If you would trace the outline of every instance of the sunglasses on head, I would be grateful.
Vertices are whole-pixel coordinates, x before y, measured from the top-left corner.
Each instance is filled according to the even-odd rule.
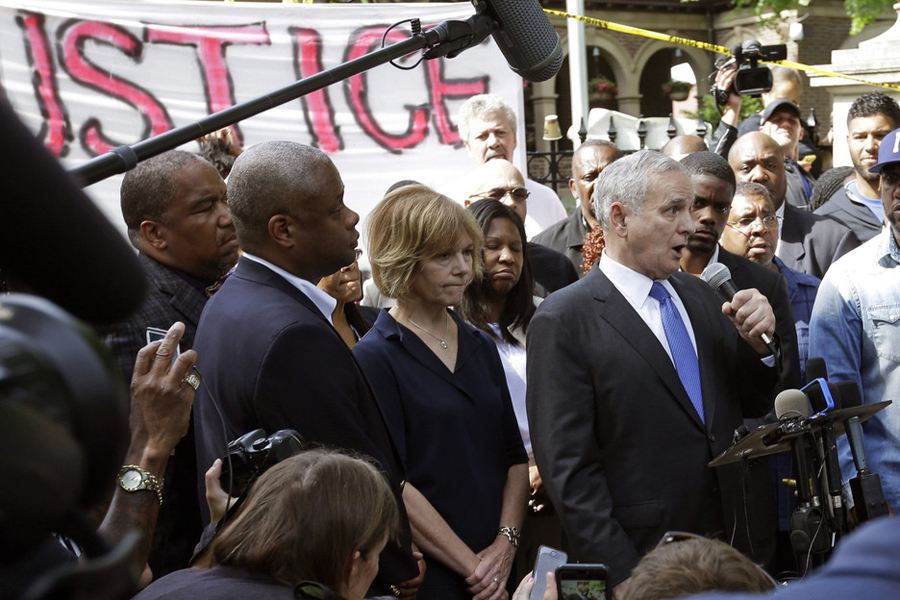
[[[530,193],[525,187],[517,187],[512,189],[496,188],[475,195],[475,197],[486,199],[493,199],[501,202],[508,194],[515,202],[523,202],[529,197]]]

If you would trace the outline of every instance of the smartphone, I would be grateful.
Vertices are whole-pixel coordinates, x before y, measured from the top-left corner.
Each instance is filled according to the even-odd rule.
[[[580,600],[607,600],[607,567],[602,564],[564,564],[556,568],[557,587],[559,600],[575,599]]]
[[[161,340],[166,336],[168,330],[154,327],[146,327],[146,343],[149,344],[156,341]],[[180,344],[176,346],[175,352],[170,367],[174,364],[181,352]]]
[[[542,600],[546,584],[546,574],[549,572],[555,572],[558,567],[566,563],[567,559],[567,555],[564,551],[557,550],[547,546],[540,546],[538,552],[533,572],[535,583],[529,598],[529,600]]]

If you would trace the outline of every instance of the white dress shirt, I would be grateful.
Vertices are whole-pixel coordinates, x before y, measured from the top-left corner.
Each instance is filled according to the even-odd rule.
[[[244,252],[241,257],[258,263],[268,268],[282,277],[308,297],[333,327],[332,314],[337,305],[337,301],[327,293],[311,283],[298,277],[275,265],[263,259]]]

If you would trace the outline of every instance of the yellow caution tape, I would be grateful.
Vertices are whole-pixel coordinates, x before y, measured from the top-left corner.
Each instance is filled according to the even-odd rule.
[[[548,9],[544,9],[545,13],[567,18],[575,19],[599,28],[674,43],[727,55],[732,55],[731,49],[726,47],[677,36],[672,36],[644,29],[583,16],[569,14],[565,12]],[[844,79],[873,86],[882,87],[896,91],[900,91],[900,86],[886,83],[877,83],[843,74],[835,73],[800,63],[785,60],[783,61],[759,61],[765,63],[781,65],[809,72],[814,72],[826,76]]]

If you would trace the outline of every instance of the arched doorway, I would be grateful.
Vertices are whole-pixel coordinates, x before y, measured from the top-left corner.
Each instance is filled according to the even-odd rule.
[[[556,78],[557,109],[560,122],[564,129],[573,124],[577,128],[580,124],[572,122],[570,99],[570,85],[569,58],[567,54]],[[602,48],[595,46],[587,45],[586,50],[588,81],[599,81],[600,76],[618,87],[615,74],[610,58]],[[603,108],[614,110],[618,108],[615,93],[602,94],[595,90],[589,90],[589,108]]]

